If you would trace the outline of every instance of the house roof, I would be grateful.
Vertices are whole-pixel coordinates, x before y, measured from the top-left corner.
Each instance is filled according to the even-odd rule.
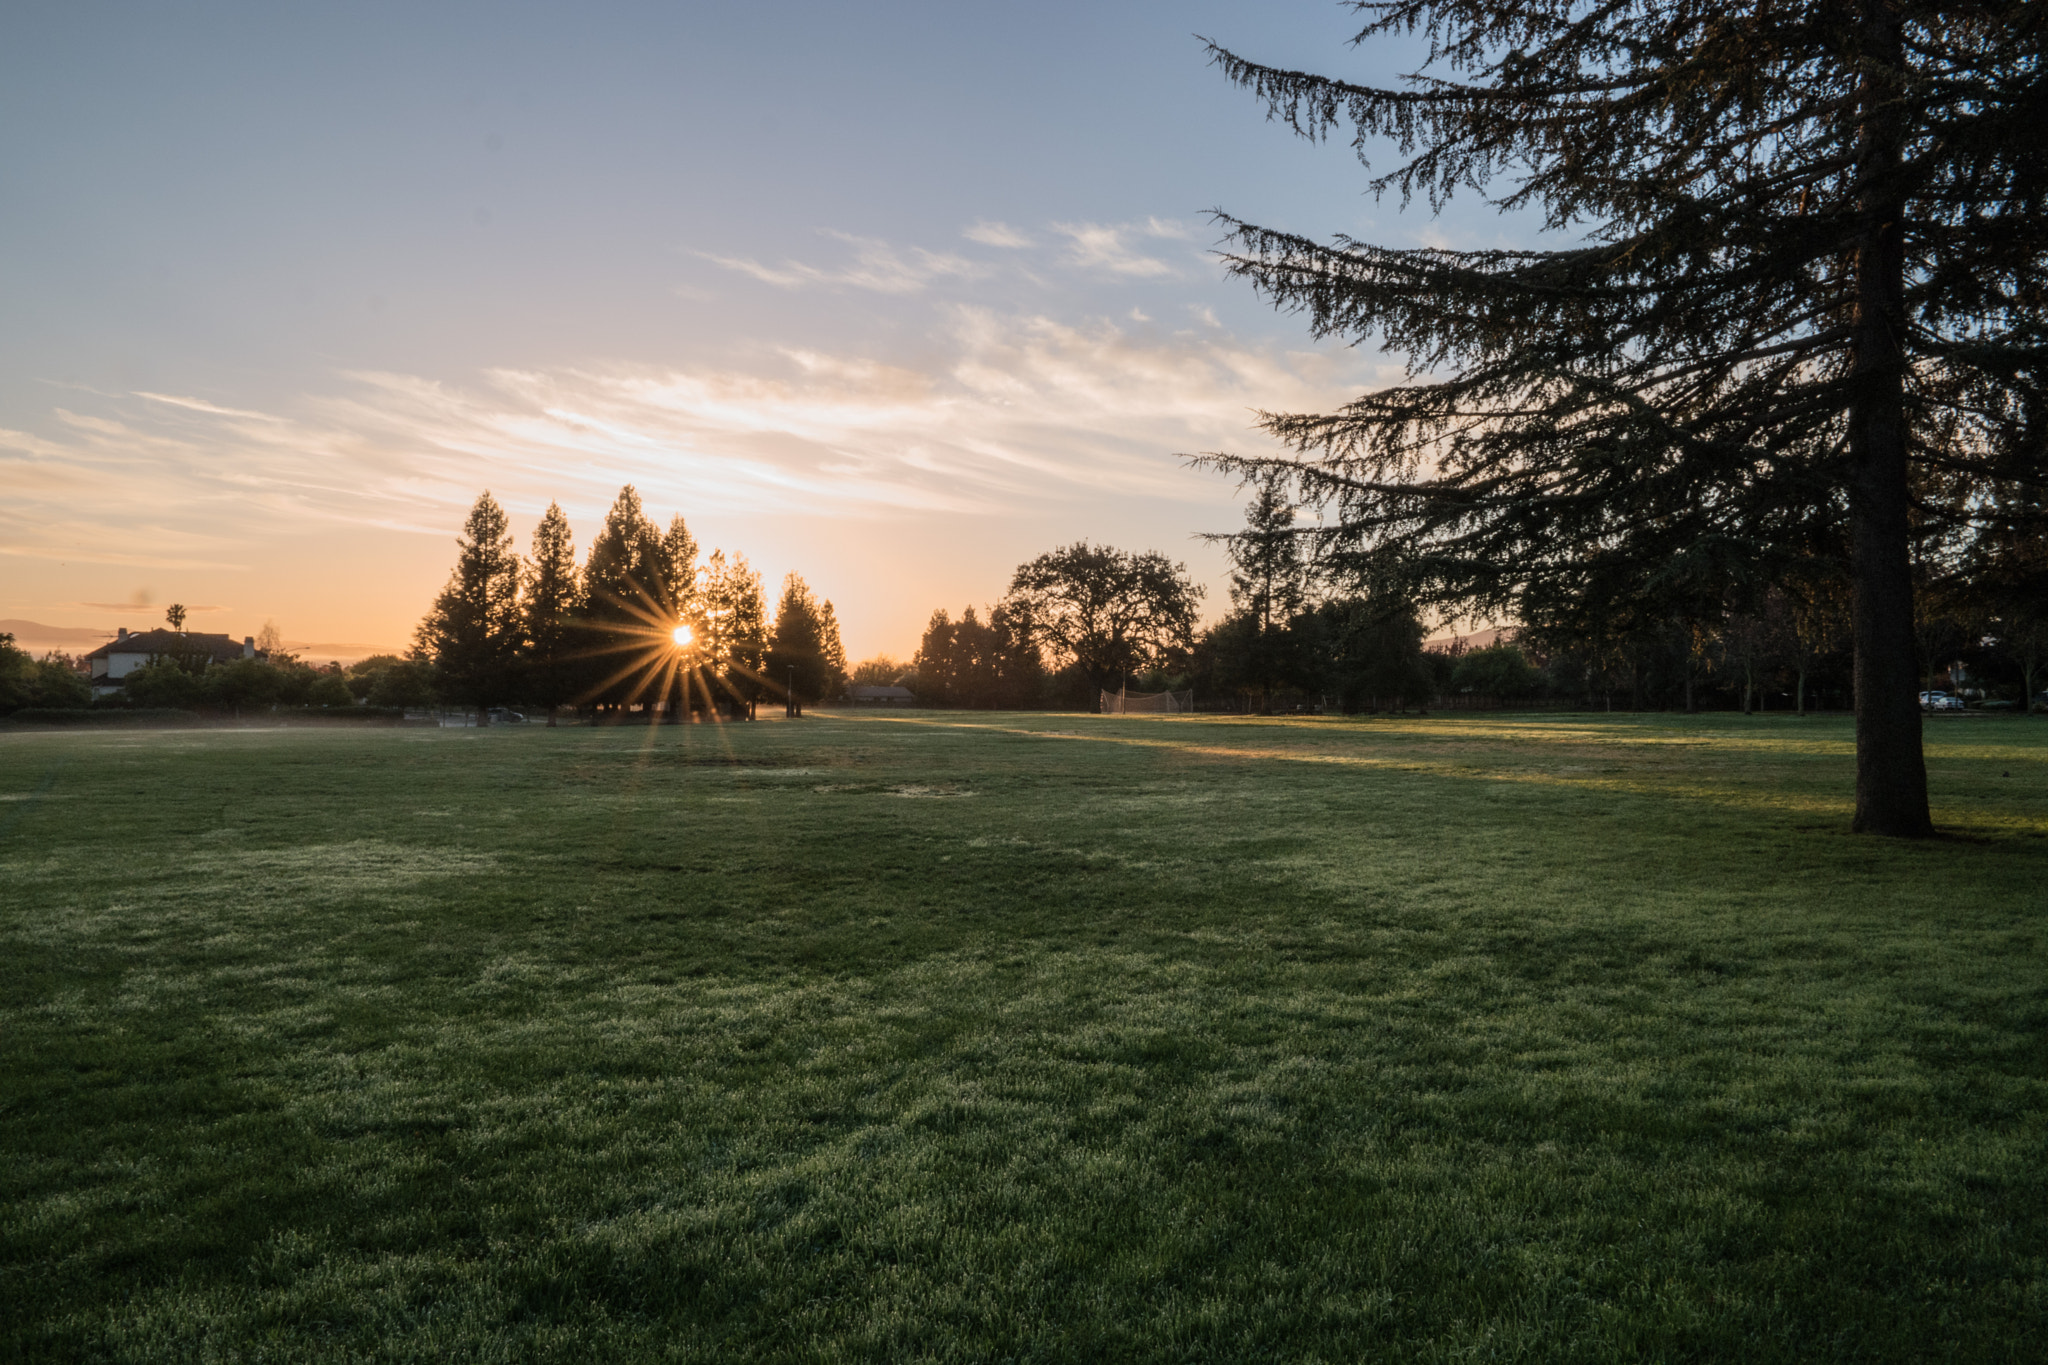
[[[165,656],[176,655],[207,654],[214,662],[242,657],[244,644],[224,633],[180,632],[166,629],[158,629],[145,632],[136,632],[104,643],[86,655],[86,659],[105,658],[117,653]]]
[[[854,686],[849,689],[849,696],[855,700],[914,700],[916,695],[906,688],[898,686]]]

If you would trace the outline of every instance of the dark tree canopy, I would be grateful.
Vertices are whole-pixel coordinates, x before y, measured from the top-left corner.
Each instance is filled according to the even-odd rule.
[[[641,624],[644,616],[668,607],[670,596],[670,561],[660,532],[646,514],[637,490],[629,484],[621,489],[590,549],[583,573],[582,593],[591,622]]]
[[[1553,250],[1388,250],[1341,236],[1327,244],[1230,218],[1231,268],[1323,335],[1375,341],[1409,358],[1413,380],[1328,413],[1268,415],[1264,425],[1296,452],[1286,458],[1214,457],[1214,463],[1255,478],[1282,471],[1335,513],[1319,547],[1328,556],[1400,546],[1440,597],[1514,610],[1531,591],[1557,598],[1604,584],[1715,595],[1760,588],[1783,564],[1817,555],[1847,562],[1854,588],[1858,828],[1910,836],[1929,830],[1915,681],[1911,552],[1916,536],[1970,532],[1994,481],[2040,487],[2048,469],[2037,427],[2048,294],[2048,89],[2042,74],[2043,6],[2012,0],[1793,0],[1704,4],[1671,0],[1404,0],[1362,4],[1361,44],[1419,30],[1430,41],[1427,65],[1400,88],[1379,89],[1268,67],[1213,47],[1222,70],[1298,132],[1317,139],[1348,123],[1361,158],[1387,138],[1402,157],[1371,184],[1440,208],[1458,192],[1491,193],[1501,209],[1533,208],[1575,244]]]
[[[1011,607],[997,603],[984,622],[970,604],[956,622],[944,608],[934,611],[915,657],[918,695],[923,702],[935,705],[1015,709],[1037,705],[1046,684],[1042,663],[1026,621]]]
[[[768,627],[761,577],[749,565],[744,555],[736,553],[729,560],[722,550],[714,550],[708,558],[701,576],[700,617],[703,625],[692,655],[716,704],[723,705],[728,701],[751,702],[780,687],[767,688],[763,669],[767,645]]]
[[[663,623],[673,615],[670,558],[659,530],[646,514],[637,490],[629,484],[621,488],[588,552],[583,571],[577,624],[582,658],[580,698],[609,706],[637,700],[648,685],[650,640],[661,636]]]
[[[1185,569],[1156,552],[1133,553],[1078,542],[1040,557],[1018,568],[1003,605],[1035,644],[1049,646],[1077,664],[1096,690],[1117,687],[1124,673],[1162,665],[1181,656],[1191,647],[1201,589],[1188,579]]]
[[[578,648],[574,621],[583,601],[575,561],[573,533],[559,505],[552,502],[534,532],[522,610],[525,639],[525,681],[528,692],[546,708],[548,725],[556,725],[556,708],[573,698],[578,688],[574,669]]]
[[[1307,602],[1307,579],[1300,538],[1294,532],[1296,510],[1286,497],[1287,481],[1273,472],[1252,481],[1252,498],[1247,507],[1245,528],[1225,541],[1232,568],[1229,584],[1233,605],[1246,616],[1247,626],[1241,634],[1241,664],[1247,677],[1267,696],[1291,668],[1286,628]]]
[[[458,560],[450,580],[417,630],[415,652],[433,661],[450,694],[483,708],[509,699],[523,634],[519,605],[521,568],[506,514],[486,490],[472,508],[460,539]]]
[[[92,692],[87,678],[58,659],[47,657],[40,661],[15,645],[15,637],[10,633],[0,632],[0,715],[26,707],[81,708],[91,704]]]
[[[786,575],[772,633],[768,641],[765,670],[771,690],[793,686],[794,696],[799,705],[814,703],[837,694],[845,687],[844,649],[840,641],[837,623],[829,603],[819,602],[801,576],[793,572]]]

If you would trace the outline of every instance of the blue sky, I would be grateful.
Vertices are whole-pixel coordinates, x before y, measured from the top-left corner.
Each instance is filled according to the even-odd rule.
[[[1179,451],[1257,445],[1252,410],[1322,404],[1399,375],[1397,360],[1310,340],[1220,271],[1204,211],[1217,206],[1272,225],[1387,242],[1494,242],[1504,229],[1483,206],[1442,222],[1371,199],[1348,147],[1300,143],[1207,66],[1197,32],[1263,60],[1389,83],[1416,52],[1346,47],[1353,17],[1333,3],[918,4],[36,4],[15,0],[0,19],[0,488],[0,616],[81,628],[143,623],[174,598],[209,609],[196,623],[244,635],[268,619],[323,656],[399,644],[446,574],[463,509],[487,485],[510,507],[522,539],[550,497],[562,501],[584,545],[620,482],[635,481],[658,517],[680,510],[705,542],[745,553],[771,580],[794,568],[837,604],[853,653],[908,653],[931,608],[992,600],[1020,559],[1081,537],[1184,556],[1222,605],[1219,554],[1191,535],[1236,524],[1234,489],[1177,461]]]

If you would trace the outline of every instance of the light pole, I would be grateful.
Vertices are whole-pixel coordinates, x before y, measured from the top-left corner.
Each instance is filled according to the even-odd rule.
[[[801,714],[794,688],[794,672],[793,665],[787,665],[786,669],[788,682],[785,711],[786,717],[794,717]]]

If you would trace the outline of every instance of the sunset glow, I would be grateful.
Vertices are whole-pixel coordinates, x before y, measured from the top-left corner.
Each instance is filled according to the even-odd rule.
[[[0,624],[33,648],[80,649],[156,621],[167,601],[209,604],[201,623],[240,639],[274,620],[288,648],[317,660],[402,652],[447,575],[465,508],[491,488],[522,547],[549,502],[560,503],[584,549],[622,483],[686,519],[707,546],[743,547],[770,583],[795,570],[835,603],[849,652],[908,657],[936,605],[1000,598],[1017,563],[1079,537],[1170,553],[1224,601],[1222,552],[1198,536],[1239,522],[1233,482],[1185,467],[1183,454],[1251,445],[1257,410],[1325,408],[1398,371],[1373,354],[1311,343],[1219,267],[1204,205],[1275,202],[1313,227],[1367,227],[1343,178],[1308,174],[1318,156],[1220,96],[1191,33],[1245,29],[1239,8],[1199,0],[1088,11],[1089,43],[1066,43],[1046,15],[801,6],[808,43],[791,48],[784,15],[648,5],[584,14],[492,11],[487,50],[456,12],[431,9],[409,30],[407,63],[392,69],[379,22],[348,7],[226,25],[235,42],[206,41],[167,13],[103,31],[80,10],[41,8],[0,47],[1,165],[17,202],[9,322],[0,353]],[[1344,34],[1334,7],[1261,14],[1260,34],[1309,51]],[[1001,50],[1019,59],[984,71],[964,103],[948,77]],[[1171,138],[1127,132],[1133,107],[1170,110]],[[785,94],[775,118],[726,118],[771,83]]]
[[[692,643],[694,636],[692,629],[686,624],[679,624],[672,630],[672,638],[677,648],[686,648]]]

